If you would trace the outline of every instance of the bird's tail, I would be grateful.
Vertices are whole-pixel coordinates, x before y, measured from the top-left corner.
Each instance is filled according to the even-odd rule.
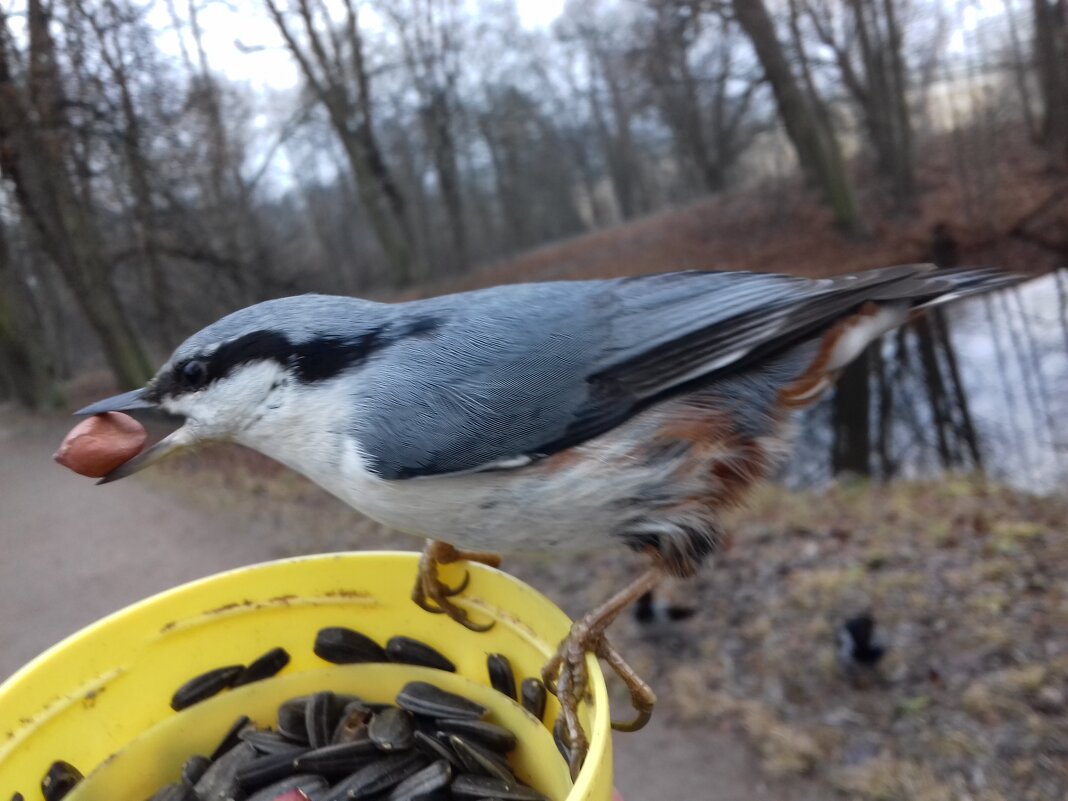
[[[872,341],[934,307],[960,299],[1011,286],[1023,280],[1023,276],[991,268],[967,268],[940,270],[932,264],[886,268],[882,273],[890,279],[865,290],[864,306],[854,314],[843,319],[823,335],[821,355],[802,379],[783,395],[795,406],[807,405],[827,387],[841,369],[858,357]],[[835,280],[848,281],[850,275]],[[862,272],[859,276],[871,276]]]
[[[925,271],[915,273],[906,279],[888,284],[885,290],[885,298],[876,293],[872,296],[872,300],[898,301],[907,300],[913,310],[921,310],[945,304],[964,298],[1013,286],[1025,280],[1026,276],[993,268],[957,268],[940,270],[933,265],[924,265]]]

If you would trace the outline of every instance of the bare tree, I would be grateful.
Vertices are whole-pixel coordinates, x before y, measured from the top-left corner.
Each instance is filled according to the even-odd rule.
[[[325,6],[315,0],[295,0],[303,32],[299,36],[288,14],[282,10],[276,0],[265,0],[266,6],[314,95],[327,111],[331,125],[343,148],[364,207],[397,284],[408,283],[416,273],[416,255],[412,252],[410,226],[404,197],[385,158],[376,130],[376,107],[373,100],[371,74],[366,62],[364,41],[354,0],[344,0],[344,20],[334,21]]]
[[[1043,103],[1043,137],[1050,149],[1062,160],[1068,157],[1068,4],[1063,0],[1033,0],[1034,53],[1036,70]]]
[[[613,36],[627,33],[611,16],[602,13],[605,7],[601,1],[587,4],[571,3],[557,28],[557,35],[567,44],[581,47],[584,58],[586,93],[591,121],[602,146],[602,150],[622,217],[628,219],[648,210],[647,192],[643,184],[643,175],[633,130],[636,105],[628,75],[628,54],[625,48],[611,40]]]
[[[119,383],[130,387],[140,385],[152,374],[149,361],[112,284],[89,183],[76,177],[87,174],[87,164],[80,162],[72,143],[74,126],[68,115],[71,104],[65,97],[55,44],[50,27],[50,13],[41,0],[28,0],[26,61],[20,62],[6,13],[0,10],[0,173],[12,183],[22,215],[36,233],[39,244],[59,269],[101,343],[103,351]]]
[[[671,132],[680,163],[691,165],[707,191],[718,192],[726,186],[728,170],[745,147],[750,130],[745,127],[760,80],[739,67],[737,29],[734,21],[724,15],[704,13],[701,3],[690,0],[649,0],[649,17],[637,26],[642,68],[648,78],[654,102]],[[703,49],[700,59],[696,52]]]
[[[16,265],[7,240],[7,231],[0,227],[0,389],[27,407],[42,407],[54,404],[59,399],[54,359],[43,336],[42,327],[34,317],[26,279]]]
[[[409,80],[418,97],[418,112],[449,226],[454,266],[466,266],[468,259],[467,234],[456,141],[459,112],[456,94],[463,46],[460,19],[461,9],[456,0],[390,0],[379,5],[386,17],[391,20],[402,50]]]
[[[121,150],[129,189],[128,213],[133,222],[135,247],[145,266],[148,290],[156,323],[164,340],[173,339],[174,329],[167,277],[155,243],[159,235],[157,207],[152,188],[151,166],[145,148],[145,136],[141,114],[135,106],[132,70],[139,66],[128,57],[124,35],[128,11],[109,1],[91,9],[83,2],[73,2],[71,6],[78,19],[86,24],[96,38],[95,44],[108,77],[118,93],[118,103],[115,140]]]
[[[242,173],[243,152],[234,127],[226,118],[225,110],[231,103],[210,65],[204,42],[196,0],[188,0],[187,9],[197,57],[195,66],[184,49],[184,59],[191,76],[188,95],[189,124],[200,129],[207,146],[203,169],[198,171],[198,180],[212,225],[200,227],[200,238],[212,242],[213,261],[222,268],[236,289],[236,302],[249,304],[256,296],[251,282],[264,279],[271,262],[269,251],[265,247],[253,208],[252,186]],[[303,116],[303,110],[298,109],[297,116]]]
[[[1013,78],[1019,97],[1026,128],[1032,139],[1037,140],[1040,135],[1039,126],[1035,118],[1030,76],[1031,64],[1021,36],[1014,0],[1004,0],[1003,5],[1008,28],[1011,51]]]
[[[877,344],[868,349],[846,369],[836,383],[831,416],[833,437],[832,454],[832,468],[835,473],[846,472],[861,476],[871,475],[871,392],[870,387],[871,365],[871,353],[877,348]]]
[[[858,237],[867,236],[867,230],[834,132],[826,126],[819,113],[800,86],[792,70],[763,0],[732,0],[734,15],[751,42],[775,96],[780,117],[797,154],[801,168],[808,178],[822,193],[831,209],[840,228],[848,235]]]
[[[565,236],[582,229],[582,221],[574,203],[575,186],[579,181],[570,168],[572,163],[560,155],[582,150],[577,143],[566,141],[565,136],[538,107],[535,99],[515,86],[487,87],[484,107],[476,112],[477,126],[487,147],[492,166],[495,194],[503,231],[506,253],[554,237]]]
[[[913,212],[916,192],[912,151],[912,134],[904,53],[904,39],[899,21],[898,0],[849,0],[845,4],[832,0],[803,0],[808,19],[817,38],[833,55],[841,82],[860,111],[868,139],[875,154],[877,167],[890,186],[898,211]]]

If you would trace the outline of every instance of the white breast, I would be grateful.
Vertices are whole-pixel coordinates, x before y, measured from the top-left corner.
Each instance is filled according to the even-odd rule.
[[[337,386],[333,391],[324,387],[314,394],[291,388],[282,392],[300,394],[299,399],[276,395],[270,415],[238,433],[236,439],[299,472],[362,513],[390,527],[421,537],[442,539],[461,547],[500,551],[584,550],[609,545],[620,520],[619,499],[634,495],[652,479],[649,469],[635,464],[626,451],[634,444],[626,438],[600,438],[582,448],[584,455],[562,470],[547,471],[535,465],[490,471],[389,481],[376,476],[347,427],[335,431],[321,424],[335,410],[351,403]]]

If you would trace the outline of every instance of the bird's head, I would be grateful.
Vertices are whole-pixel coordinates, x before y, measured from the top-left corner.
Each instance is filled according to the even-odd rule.
[[[181,344],[145,387],[111,397],[80,409],[76,415],[151,409],[184,419],[182,426],[102,479],[102,483],[129,476],[173,453],[203,442],[241,440],[251,427],[281,426],[285,417],[309,410],[317,387],[364,362],[382,341],[381,304],[330,296],[305,295],[266,302],[237,311],[199,331]]]

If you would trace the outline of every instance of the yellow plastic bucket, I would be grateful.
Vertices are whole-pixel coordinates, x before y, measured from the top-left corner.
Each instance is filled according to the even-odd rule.
[[[472,632],[441,615],[426,613],[409,600],[419,557],[411,553],[375,552],[322,555],[271,562],[215,575],[143,600],[78,632],[35,659],[0,686],[0,799],[21,791],[27,801],[40,801],[40,781],[54,760],[63,759],[93,777],[66,796],[69,801],[144,801],[166,782],[176,780],[182,762],[193,753],[209,753],[241,713],[264,725],[272,723],[277,705],[286,698],[323,689],[355,693],[371,702],[389,702],[408,680],[423,679],[487,705],[492,718],[516,732],[520,743],[513,756],[517,775],[556,801],[611,801],[612,779],[608,703],[602,674],[592,656],[589,665],[592,699],[581,710],[592,748],[574,786],[549,730],[559,707],[550,695],[544,724],[488,685],[486,656],[498,652],[509,658],[518,678],[536,676],[571,624],[559,608],[532,588],[502,572],[475,563],[442,567],[445,581],[459,582],[465,569],[471,572],[469,587],[456,599],[476,619],[497,621],[487,633]],[[311,652],[316,631],[328,625],[355,628],[381,643],[400,633],[434,646],[455,663],[457,674],[396,664],[329,665]],[[191,677],[218,666],[249,662],[277,645],[289,651],[291,662],[277,677],[228,691],[175,714],[168,705],[175,690]]]

